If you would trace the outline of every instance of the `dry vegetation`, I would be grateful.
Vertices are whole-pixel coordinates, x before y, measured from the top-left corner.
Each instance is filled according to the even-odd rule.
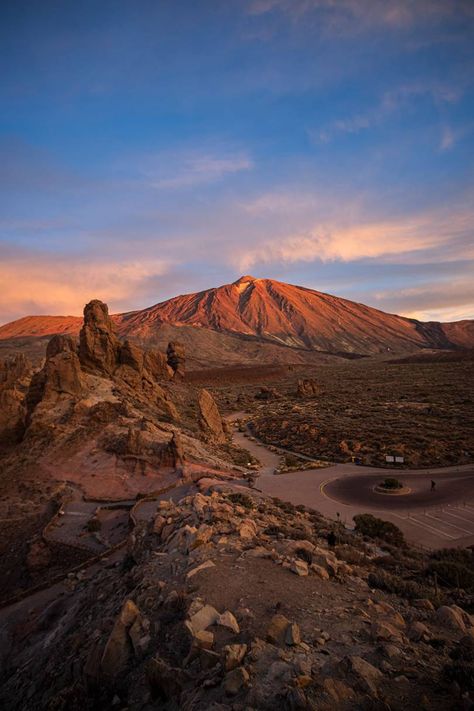
[[[395,453],[404,456],[406,465],[412,467],[441,466],[472,462],[474,458],[474,360],[464,359],[457,361],[434,360],[399,363],[374,359],[362,359],[322,365],[317,368],[294,366],[262,373],[260,383],[272,391],[266,401],[258,400],[259,388],[255,381],[248,385],[239,371],[226,370],[226,379],[223,373],[219,382],[215,375],[210,383],[223,408],[251,411],[256,434],[268,443],[277,445],[314,457],[349,462],[352,455],[360,457],[365,464],[384,465],[386,454]],[[305,398],[297,397],[297,380],[303,378],[314,378],[320,389],[315,397]]]

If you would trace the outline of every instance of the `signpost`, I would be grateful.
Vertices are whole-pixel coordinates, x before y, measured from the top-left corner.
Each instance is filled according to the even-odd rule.
[[[385,460],[387,464],[404,464],[404,458],[403,456],[393,455],[385,455]]]

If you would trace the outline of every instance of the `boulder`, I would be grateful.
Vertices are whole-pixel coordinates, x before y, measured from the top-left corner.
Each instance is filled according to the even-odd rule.
[[[239,528],[239,536],[244,540],[248,541],[253,539],[257,534],[257,527],[255,523],[252,519],[244,519],[241,524]]]
[[[353,687],[364,693],[368,693],[374,696],[377,696],[377,686],[383,677],[383,674],[375,667],[365,660],[358,656],[346,656],[338,663],[338,671],[343,675],[345,680]]]
[[[204,562],[193,568],[187,572],[186,577],[188,580],[198,573],[209,568],[215,567],[215,565],[212,561],[208,560]]]
[[[218,444],[223,443],[227,440],[224,431],[222,419],[214,399],[210,393],[203,388],[199,393],[198,402],[199,424],[200,428],[208,440]]]
[[[102,672],[108,677],[116,677],[126,666],[133,650],[132,642],[129,634],[129,630],[135,622],[141,618],[140,611],[132,600],[127,600],[123,605],[107,641],[100,664]]]
[[[436,612],[436,619],[442,626],[457,630],[464,632],[473,626],[470,616],[461,608],[455,605],[450,606],[441,606]]]
[[[311,379],[299,379],[297,385],[297,397],[303,398],[314,397],[318,394],[319,388],[315,380]]]
[[[240,628],[236,619],[234,615],[230,611],[226,611],[220,615],[216,621],[218,625],[225,627],[229,629],[236,634],[240,633]]]
[[[230,671],[225,675],[223,686],[226,694],[233,696],[239,693],[239,691],[248,684],[250,676],[244,667],[238,667]]]
[[[308,576],[308,565],[304,560],[296,559],[292,561],[290,568],[291,572],[292,572],[299,576]]]
[[[429,641],[431,635],[430,631],[426,625],[418,621],[414,621],[410,626],[408,631],[408,635],[409,639],[416,642],[423,641]]]
[[[285,643],[290,646],[294,646],[300,644],[301,640],[301,634],[299,626],[295,623],[290,623],[286,629],[285,636]]]
[[[227,672],[239,666],[243,660],[247,651],[247,644],[232,644],[230,645],[226,645],[223,649],[224,664],[224,668]]]
[[[282,644],[286,642],[286,633],[289,626],[290,622],[284,615],[277,614],[272,617],[268,628],[266,637],[268,642],[277,645]]]
[[[191,616],[187,623],[190,629],[194,634],[201,630],[205,630],[210,626],[216,623],[220,616],[219,612],[215,608],[210,605],[205,605]]]

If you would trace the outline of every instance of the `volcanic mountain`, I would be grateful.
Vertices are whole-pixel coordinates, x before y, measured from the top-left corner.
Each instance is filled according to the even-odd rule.
[[[242,341],[279,346],[290,350],[368,355],[389,352],[411,352],[423,348],[449,349],[474,347],[474,320],[451,323],[423,322],[391,314],[354,302],[300,286],[296,286],[269,279],[258,279],[251,276],[243,276],[233,283],[195,293],[175,297],[146,309],[115,315],[114,319],[119,335],[136,338],[143,342],[159,343],[164,336],[178,338],[182,335],[189,346],[195,340],[201,342],[209,336],[218,351],[220,342],[230,351]],[[0,339],[28,337],[42,337],[56,333],[78,334],[81,318],[67,317],[30,316],[0,327]]]

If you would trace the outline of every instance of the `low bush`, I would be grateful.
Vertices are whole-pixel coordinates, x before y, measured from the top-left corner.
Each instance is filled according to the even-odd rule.
[[[387,478],[379,485],[382,487],[389,490],[396,490],[402,488],[402,484],[398,479],[394,478]]]
[[[87,530],[90,532],[97,532],[101,530],[102,526],[102,525],[101,521],[97,518],[91,518],[87,523]]]
[[[427,570],[428,574],[433,575],[436,573],[439,584],[446,587],[461,588],[468,590],[474,590],[474,570],[456,561],[443,560],[439,561],[433,561],[428,565]]]
[[[371,588],[374,588],[398,595],[407,599],[417,599],[421,598],[434,599],[434,592],[433,590],[413,581],[405,580],[397,575],[392,575],[383,571],[369,573],[368,583]]]
[[[241,506],[247,509],[253,509],[255,505],[253,499],[249,496],[243,493],[237,492],[228,495],[228,499],[233,503]]]
[[[362,514],[354,516],[355,530],[359,533],[372,539],[378,539],[386,542],[392,545],[406,547],[406,543],[402,532],[396,525],[390,522],[377,518],[370,514]]]

